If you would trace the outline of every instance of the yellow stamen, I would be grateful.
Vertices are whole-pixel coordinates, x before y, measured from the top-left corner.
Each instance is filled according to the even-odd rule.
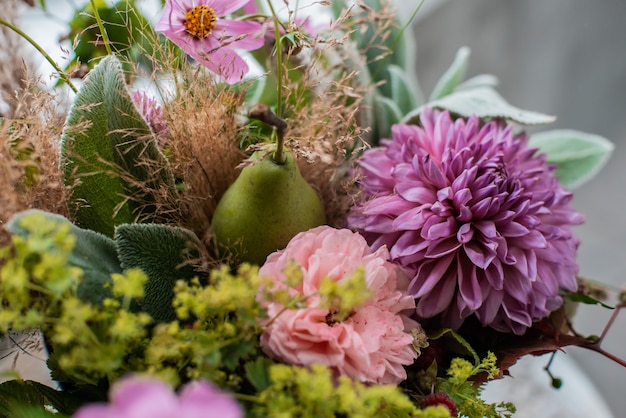
[[[185,15],[184,25],[188,33],[197,38],[205,38],[210,35],[215,27],[215,22],[219,19],[213,9],[206,5],[200,5],[202,6],[197,6],[188,11]]]

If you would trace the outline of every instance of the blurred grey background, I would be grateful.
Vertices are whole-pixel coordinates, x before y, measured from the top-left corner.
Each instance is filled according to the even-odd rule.
[[[597,177],[575,191],[574,207],[586,216],[586,224],[575,229],[581,241],[579,259],[581,275],[618,288],[626,284],[626,78],[626,0],[451,0],[447,1],[425,0],[424,7],[413,26],[416,40],[416,69],[422,90],[428,95],[439,77],[452,61],[458,48],[467,44],[472,50],[467,76],[483,73],[495,74],[500,80],[499,92],[514,106],[558,116],[557,122],[540,129],[567,128],[599,134],[615,143],[615,151],[608,164]],[[616,417],[626,416],[626,369],[595,353],[576,348],[567,351],[596,385]],[[600,334],[611,312],[598,307],[583,307],[574,319],[577,331],[584,334]],[[623,313],[603,343],[603,348],[626,359],[626,312]],[[403,10],[415,9],[419,1],[397,2]]]

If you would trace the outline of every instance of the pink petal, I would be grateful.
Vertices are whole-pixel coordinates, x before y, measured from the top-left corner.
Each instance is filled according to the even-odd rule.
[[[144,378],[131,377],[121,381],[113,387],[111,398],[115,409],[120,412],[120,415],[125,415],[131,417],[138,416],[141,411],[147,415],[156,417],[163,416],[169,412],[173,412],[177,409],[178,401],[171,388],[163,382]]]
[[[213,9],[218,16],[224,16],[229,14],[245,6],[249,0],[201,0],[200,3],[204,3]]]
[[[218,47],[209,54],[198,51],[194,51],[190,55],[196,59],[200,63],[208,68],[215,73],[219,75],[221,79],[227,83],[232,84],[241,81],[248,71],[248,66],[244,60],[233,50],[227,47]]]
[[[260,48],[264,45],[264,28],[260,23],[251,21],[221,20],[217,20],[213,34],[218,37],[222,45],[246,50],[252,50]]]

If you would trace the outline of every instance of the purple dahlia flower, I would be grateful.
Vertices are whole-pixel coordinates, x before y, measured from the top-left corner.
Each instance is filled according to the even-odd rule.
[[[417,300],[416,314],[421,318],[438,318],[443,325],[458,329],[467,317],[475,315],[482,324],[500,331],[521,334],[535,322],[562,305],[559,289],[574,291],[577,287],[576,276],[578,269],[575,257],[578,241],[569,228],[584,220],[569,204],[572,194],[564,189],[553,174],[554,168],[546,165],[546,157],[527,147],[527,135],[514,133],[513,127],[501,121],[483,122],[476,117],[452,120],[448,112],[425,109],[421,116],[421,126],[395,125],[392,129],[392,139],[382,141],[382,146],[365,151],[360,161],[361,185],[368,199],[353,208],[349,218],[351,227],[362,233],[374,250],[386,244],[393,260],[402,266],[412,279],[408,290]]]

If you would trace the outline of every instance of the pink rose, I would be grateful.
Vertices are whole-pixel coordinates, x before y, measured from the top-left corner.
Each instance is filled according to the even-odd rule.
[[[396,384],[407,378],[404,366],[412,364],[417,356],[416,352],[412,347],[413,337],[409,332],[413,329],[421,330],[421,326],[402,311],[415,311],[415,300],[406,293],[408,279],[397,266],[389,262],[389,254],[385,246],[373,253],[361,236],[346,229],[339,230],[326,226],[321,226],[295,236],[284,250],[271,254],[259,272],[260,276],[272,278],[276,289],[285,289],[287,280],[284,273],[294,262],[298,264],[304,276],[302,283],[290,292],[305,295],[305,308],[284,310],[284,305],[271,302],[266,305],[269,320],[268,325],[261,338],[261,346],[268,355],[286,363],[298,365],[323,364],[332,368],[337,374],[346,375],[358,381],[385,384]],[[366,282],[373,295],[367,302],[353,311],[346,320],[337,322],[332,319],[333,312],[320,306],[319,285],[323,278],[328,277],[337,282],[350,278],[358,267],[364,267]]]

